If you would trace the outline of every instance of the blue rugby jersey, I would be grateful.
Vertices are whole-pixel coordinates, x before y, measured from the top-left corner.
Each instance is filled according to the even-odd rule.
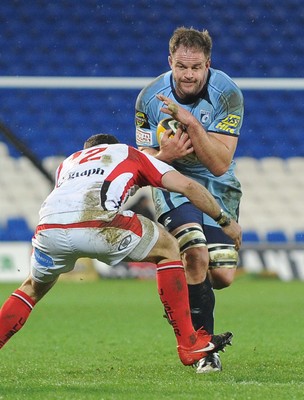
[[[207,81],[201,93],[188,101],[181,99],[176,95],[171,70],[156,78],[139,93],[136,103],[136,142],[139,147],[159,148],[157,140],[156,131],[159,121],[169,116],[159,111],[164,104],[155,97],[158,93],[170,98],[192,113],[201,123],[205,130],[225,135],[239,136],[243,120],[244,107],[242,94],[240,90],[230,77],[221,71],[210,68]],[[241,195],[241,186],[234,173],[235,165],[234,160],[226,173],[219,177],[214,176],[209,170],[200,163],[194,153],[181,159],[175,160],[172,164],[178,171],[194,179],[205,186],[219,202],[222,208],[228,212],[233,218],[237,218],[237,214]],[[179,194],[164,192],[155,188],[153,192],[157,217],[180,205],[189,200]],[[204,224],[218,226],[210,217],[204,215]]]

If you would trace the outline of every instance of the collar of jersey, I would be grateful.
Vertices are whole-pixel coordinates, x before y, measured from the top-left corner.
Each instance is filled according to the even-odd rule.
[[[207,92],[207,88],[211,74],[211,72],[209,68],[208,75],[208,76],[205,84],[201,91],[195,96],[192,96],[185,99],[180,98],[176,93],[173,78],[173,74],[171,73],[170,79],[170,83],[173,95],[177,102],[181,104],[191,104],[195,103],[198,99],[203,98],[204,98]]]

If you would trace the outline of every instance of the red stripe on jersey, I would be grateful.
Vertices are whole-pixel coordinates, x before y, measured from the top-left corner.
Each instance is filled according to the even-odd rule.
[[[144,153],[132,147],[129,147],[129,159],[134,160],[137,165],[140,165],[139,169],[140,185],[144,186],[149,185],[156,187],[163,187],[161,180],[162,178],[162,174],[152,163]]]
[[[119,214],[114,217],[113,221],[107,222],[101,221],[99,220],[85,221],[73,223],[61,224],[56,223],[44,224],[38,225],[35,232],[35,235],[41,231],[51,229],[62,229],[97,228],[103,228],[112,227],[131,231],[140,237],[142,236],[142,226],[136,214],[130,217]]]
[[[122,191],[120,199],[122,204],[124,202],[125,198],[131,187],[135,185],[142,186],[147,185],[142,179],[140,174],[141,170],[145,171],[147,169],[147,165],[143,167],[141,158],[142,154],[141,152],[128,146],[128,154],[127,158],[119,163],[111,172],[107,177],[101,189],[101,197],[102,207],[106,210],[107,193],[108,189],[112,183],[118,177],[123,174],[131,173],[131,177],[125,184]]]
[[[125,198],[131,187],[136,185],[141,187],[150,185],[156,187],[163,187],[161,180],[162,178],[162,174],[142,152],[128,145],[128,157],[117,165],[113,170],[106,178],[101,190],[101,197],[102,207],[106,210],[107,194],[108,190],[112,182],[120,175],[130,173],[131,175],[130,179],[127,181],[120,198],[122,203],[124,202]]]
[[[59,166],[56,172],[56,187],[58,187],[58,183],[61,171],[63,167],[63,161]]]

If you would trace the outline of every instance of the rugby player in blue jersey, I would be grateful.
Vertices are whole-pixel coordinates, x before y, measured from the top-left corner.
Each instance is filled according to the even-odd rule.
[[[230,77],[221,71],[210,67],[211,59],[212,40],[207,30],[200,31],[193,28],[179,27],[174,32],[169,43],[169,64],[171,69],[155,79],[139,93],[136,103],[136,141],[139,148],[161,160],[173,165],[179,172],[196,180],[205,186],[217,200],[223,211],[234,219],[238,218],[241,193],[241,186],[234,173],[235,163],[233,159],[242,125],[244,108],[242,92]],[[213,289],[221,289],[229,286],[233,281],[237,265],[238,255],[232,240],[219,227],[226,222],[219,217],[218,223],[202,213],[183,196],[177,193],[171,193],[153,188],[153,197],[158,221],[166,227],[178,240],[185,264],[193,326],[198,330],[202,325],[209,333],[214,333],[214,317],[215,299]],[[222,370],[221,360],[216,352],[199,361],[196,372],[206,372]],[[179,131],[172,137],[172,131],[166,130],[161,141],[156,132],[161,120],[169,117],[178,121],[183,128],[184,134]]]

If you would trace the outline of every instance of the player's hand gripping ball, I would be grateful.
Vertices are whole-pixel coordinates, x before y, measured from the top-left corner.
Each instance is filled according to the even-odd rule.
[[[177,130],[179,122],[177,121],[170,117],[171,118],[166,118],[162,120],[158,123],[156,134],[157,136],[157,140],[160,145],[161,141],[161,140],[165,131],[169,129],[172,129],[172,133],[169,136],[169,138],[172,138],[175,134]]]
[[[175,120],[171,117],[163,119],[159,122],[157,127],[156,134],[158,143],[160,144],[163,136],[164,132],[169,129],[172,129],[172,132],[169,137],[170,138],[174,137],[175,134],[177,130],[179,123],[179,122]],[[184,164],[191,165],[199,163],[199,161],[195,153],[193,152],[177,160],[179,161],[179,162]]]

